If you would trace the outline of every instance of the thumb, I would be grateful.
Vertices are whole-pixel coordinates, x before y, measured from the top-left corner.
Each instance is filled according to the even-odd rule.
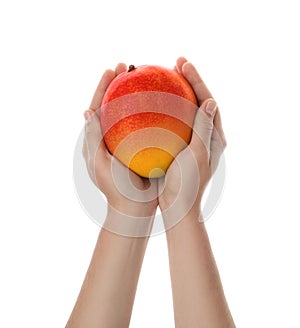
[[[214,118],[217,108],[217,104],[215,100],[211,98],[208,98],[202,103],[196,115],[194,122],[192,140],[191,138],[190,146],[196,149],[201,154],[201,158],[206,158],[209,163],[210,153],[211,139],[214,128],[214,123],[213,125]]]
[[[85,115],[86,119],[85,128],[85,134],[83,146],[83,155],[86,160],[91,159],[95,159],[96,154],[98,150],[98,149],[103,153],[108,153],[104,141],[101,129],[99,117],[97,112],[93,112],[92,114],[91,112],[87,114],[89,115]]]
[[[211,145],[210,164],[212,173],[216,173],[215,172],[217,168],[222,154],[226,146],[224,136],[221,135],[216,127],[214,127],[211,140]]]

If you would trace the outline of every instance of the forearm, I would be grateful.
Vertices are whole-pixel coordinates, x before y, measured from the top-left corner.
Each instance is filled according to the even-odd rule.
[[[167,231],[167,238],[169,254],[170,270],[172,285],[175,319],[176,327],[180,328],[183,327],[196,328],[203,327],[217,328],[224,327],[235,327],[224,295],[220,278],[207,235],[204,223],[200,223],[195,215],[189,214],[173,228]]]
[[[106,327],[117,328],[128,327],[129,325],[139,275],[148,240],[148,237],[135,238],[122,236],[102,229],[99,236],[84,282],[77,301],[67,326],[69,328],[93,328]]]

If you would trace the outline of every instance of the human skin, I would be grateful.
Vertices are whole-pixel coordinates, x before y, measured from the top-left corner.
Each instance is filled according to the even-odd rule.
[[[179,222],[166,231],[169,259],[169,263],[172,286],[175,326],[179,328],[185,327],[194,328],[208,327],[210,328],[235,327],[223,290],[221,281],[211,248],[205,225],[202,221],[201,208],[201,200],[205,189],[218,162],[226,143],[222,127],[219,111],[210,92],[204,83],[193,65],[184,58],[178,58],[176,69],[185,76],[192,86],[201,105],[196,118],[194,131],[189,148],[197,163],[198,172],[189,168],[190,161],[186,161],[185,152],[170,166],[165,178],[160,180],[160,187],[163,191],[159,194],[159,205],[167,226],[171,222]],[[188,197],[180,197],[177,206],[184,209],[181,221],[175,216],[178,211],[168,211],[178,193],[178,182],[180,178],[180,169],[193,180],[197,172],[199,177],[198,189],[194,195],[195,201],[187,206]],[[202,131],[197,131],[199,115],[202,122],[206,121],[207,139],[202,137]],[[188,190],[184,193],[189,194]]]
[[[115,77],[126,70],[126,65],[120,64],[114,70],[106,70],[96,90],[89,110],[85,112],[86,125],[83,152],[89,174],[93,182],[106,196],[108,204],[107,216],[104,225],[101,229],[90,264],[77,300],[66,327],[71,328],[93,328],[99,327],[120,328],[129,326],[137,284],[156,209],[159,204],[165,222],[168,247],[173,296],[175,324],[177,328],[186,327],[190,328],[197,327],[234,327],[205,228],[204,224],[199,221],[201,217],[201,201],[203,193],[226,143],[224,138],[219,111],[211,95],[192,64],[182,57],[177,60],[176,69],[183,74],[193,87],[201,106],[195,119],[193,136],[189,147],[180,153],[169,169],[165,177],[149,181],[139,177],[113,158],[107,150],[102,138],[97,110],[100,106],[106,88]],[[130,227],[126,236],[107,230],[111,222],[143,218],[142,232],[149,232],[141,237],[134,237],[134,227]],[[125,179],[118,179],[119,187],[114,178],[114,173]],[[127,195],[121,194],[122,187],[126,187]],[[187,188],[196,182],[196,188]],[[183,197],[177,197],[183,189]],[[184,174],[184,180],[179,172]],[[129,180],[124,178],[129,174]]]
[[[129,327],[130,319],[139,275],[149,237],[128,237],[117,234],[102,228],[99,235],[89,267],[76,303],[67,324],[67,328]],[[147,218],[148,231],[151,230],[152,222],[158,203],[157,197],[152,195],[153,191],[157,192],[157,185],[153,181],[149,189],[149,182],[130,172],[130,178],[135,188],[132,187],[132,194],[139,191],[139,202],[130,200],[119,192],[117,187],[113,182],[112,172],[111,168],[113,159],[107,150],[101,136],[100,126],[97,114],[93,112],[100,106],[103,95],[110,81],[127,68],[124,64],[119,64],[115,71],[109,70],[105,72],[97,88],[89,110],[85,113],[86,123],[86,134],[83,152],[91,179],[107,197],[108,207],[106,222],[117,220],[124,218]],[[118,173],[127,174],[129,170],[120,163],[116,162]],[[140,194],[144,195],[142,191],[146,192],[143,200]]]

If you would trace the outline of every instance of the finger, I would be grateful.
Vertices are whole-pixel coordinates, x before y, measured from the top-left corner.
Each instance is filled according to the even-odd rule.
[[[214,119],[214,129],[212,135],[210,149],[210,165],[212,174],[216,171],[221,156],[227,144],[222,125],[221,117],[219,109],[217,109]]]
[[[218,166],[220,158],[225,148],[223,143],[222,138],[215,127],[214,127],[212,135],[210,147],[211,147],[210,152],[210,164],[212,175],[215,172]]]
[[[87,145],[86,138],[84,138],[83,141],[82,154],[84,159],[87,160],[88,156]]]
[[[91,116],[90,116],[86,122],[85,127],[85,144],[86,149],[85,151],[88,157],[91,158],[95,159],[96,154],[98,150],[101,151],[101,155],[109,158],[109,154],[107,149],[103,138],[99,119],[97,114],[95,113]]]
[[[189,62],[187,62],[183,64],[182,68],[182,72],[184,76],[188,81],[191,85],[197,97],[200,104],[205,100],[209,98],[212,98],[212,94],[210,92],[194,66]]]
[[[176,68],[178,72],[182,74],[182,69],[183,65],[187,62],[187,59],[184,57],[179,57],[176,62]]]
[[[101,105],[102,100],[105,92],[108,86],[115,77],[116,76],[115,71],[111,70],[106,70],[102,77],[94,94],[92,101],[90,105],[90,109],[94,110],[98,109]]]
[[[225,135],[223,130],[221,117],[219,109],[217,109],[214,119],[214,125],[220,137],[224,148],[226,147],[227,143]]]
[[[86,129],[87,121],[91,119],[92,116],[95,112],[93,110],[89,109],[84,112],[84,117],[86,121],[85,128],[85,133],[83,143],[82,153],[85,160],[87,161],[88,159],[88,147],[86,135]]]
[[[205,112],[208,117],[210,117],[211,121],[214,122],[215,116],[218,109],[218,107],[216,101],[212,98],[207,98],[207,99],[203,101],[200,107],[201,110],[205,111]]]
[[[196,115],[194,123],[192,139],[190,145],[196,152],[199,152],[201,160],[205,161],[205,164],[209,164],[210,157],[211,141],[212,134],[214,129],[213,122],[215,114],[217,109],[217,105],[215,101],[211,98],[210,98],[203,102],[198,111]]]
[[[90,109],[89,109],[85,111],[83,115],[84,115],[85,120],[87,120],[94,114],[94,110]]]
[[[120,63],[116,66],[115,73],[117,75],[118,75],[122,73],[127,71],[127,67],[125,63]]]

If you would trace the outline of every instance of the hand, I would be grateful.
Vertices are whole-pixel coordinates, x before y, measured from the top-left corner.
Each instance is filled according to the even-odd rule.
[[[193,65],[184,58],[180,57],[177,61],[175,69],[187,79],[193,88],[198,100],[200,107],[195,117],[192,137],[189,146],[179,153],[167,171],[166,176],[160,179],[159,184],[159,204],[165,220],[166,229],[172,226],[187,215],[191,210],[199,220],[201,217],[201,200],[206,187],[213,173],[217,167],[220,157],[226,145],[225,139],[222,127],[220,113],[215,101]]]
[[[98,109],[100,108],[105,91],[110,83],[117,75],[126,70],[126,65],[120,63],[115,71],[109,70],[105,72],[97,88],[89,110],[85,112],[86,123],[83,153],[89,174],[96,186],[106,195],[108,202],[108,210],[105,222],[100,232],[88,270],[77,300],[66,327],[70,328],[81,327],[128,327],[130,320],[138,280],[152,224],[151,219],[154,215],[158,203],[157,196],[157,181],[149,186],[150,182],[138,176],[124,166],[109,153],[103,140],[100,126]],[[129,238],[131,237],[145,237],[143,238]]]
[[[83,153],[89,174],[92,180],[95,184],[105,195],[110,209],[116,211],[125,217],[150,217],[154,215],[158,204],[157,193],[157,181],[141,178],[126,167],[109,153],[104,142],[100,126],[99,117],[99,110],[105,91],[113,79],[119,74],[127,70],[126,64],[119,64],[115,70],[107,70],[104,74],[96,90],[89,109],[84,114],[86,119],[84,145],[83,146]]]

